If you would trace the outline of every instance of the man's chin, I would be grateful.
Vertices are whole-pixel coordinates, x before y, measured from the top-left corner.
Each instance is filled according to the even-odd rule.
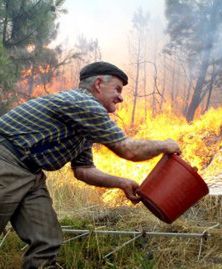
[[[109,107],[107,111],[109,112],[107,113],[114,113],[116,110],[117,109],[116,106],[111,106],[113,107]]]

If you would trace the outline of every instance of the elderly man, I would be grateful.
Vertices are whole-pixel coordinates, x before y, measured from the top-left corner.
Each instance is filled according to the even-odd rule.
[[[9,220],[20,238],[30,246],[24,257],[23,268],[37,268],[47,266],[54,269],[56,256],[62,241],[62,233],[55,213],[52,207],[52,203],[45,182],[45,176],[42,170],[55,171],[70,161],[76,178],[92,185],[110,188],[119,188],[123,190],[127,198],[135,203],[139,201],[139,197],[135,194],[139,184],[129,179],[122,178],[104,173],[95,167],[92,156],[92,147],[93,143],[103,144],[120,157],[135,162],[147,160],[161,153],[172,153],[180,151],[178,144],[170,139],[163,141],[135,140],[126,136],[109,117],[109,113],[113,113],[116,109],[116,105],[123,101],[122,92],[123,87],[128,83],[128,76],[117,67],[107,62],[96,62],[86,66],[81,70],[79,89],[71,90],[30,100],[5,114],[0,119],[0,234]]]

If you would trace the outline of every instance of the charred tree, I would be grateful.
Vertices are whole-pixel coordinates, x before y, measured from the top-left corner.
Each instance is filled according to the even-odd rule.
[[[202,62],[202,67],[201,67],[199,76],[197,81],[191,101],[188,107],[186,117],[187,121],[192,121],[194,117],[195,112],[198,107],[202,101],[201,96],[202,91],[205,80],[206,74],[207,74],[207,70],[209,66],[209,59],[210,51],[206,51],[204,54]]]
[[[164,98],[166,87],[166,67],[167,69],[166,62],[166,55],[164,52],[163,57],[163,74],[162,89],[161,95],[160,106],[160,111],[162,111],[162,109]]]
[[[222,9],[222,2],[218,0],[209,1],[205,0],[200,1],[196,0],[195,1],[175,0],[167,0],[166,2],[167,6],[166,13],[168,20],[168,31],[171,39],[167,46],[168,49],[175,50],[175,48],[179,48],[186,56],[187,65],[189,65],[194,76],[194,81],[196,81],[196,85],[194,87],[187,110],[186,117],[187,121],[192,121],[195,115],[196,110],[203,101],[203,96],[205,96],[208,83],[210,67],[214,62],[216,63],[222,57],[222,53],[220,49],[219,50],[222,37],[221,33],[222,25],[222,19],[221,15]],[[222,65],[218,63],[218,67],[222,72]],[[212,83],[212,91],[214,87]]]
[[[133,60],[133,73],[135,74],[133,77],[134,82],[133,91],[133,105],[131,119],[131,126],[133,126],[135,122],[135,118],[137,105],[137,101],[139,93],[139,87],[141,84],[141,80],[142,76],[141,72],[142,66],[143,68],[146,63],[145,64],[146,51],[147,43],[147,39],[146,37],[148,28],[149,14],[144,14],[142,9],[140,7],[134,14],[132,22],[133,22],[133,26],[131,40],[129,46],[130,44],[131,50],[131,57]],[[146,75],[144,71],[144,73],[143,82],[143,86],[145,86],[145,75]],[[145,95],[144,98],[146,98]]]
[[[134,84],[133,99],[133,106],[131,120],[131,126],[135,125],[134,124],[135,118],[136,107],[138,94],[139,81],[140,69],[140,41],[139,43],[137,56],[136,69],[136,75]]]

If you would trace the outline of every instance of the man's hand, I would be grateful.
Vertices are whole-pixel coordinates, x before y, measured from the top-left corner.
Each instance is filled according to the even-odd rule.
[[[127,179],[123,179],[125,180],[122,180],[120,188],[123,190],[127,198],[134,204],[135,204],[141,201],[141,198],[137,195],[137,191],[139,187],[139,185],[134,181]]]
[[[169,154],[176,153],[180,154],[181,152],[181,151],[178,144],[173,140],[172,139],[168,139],[164,141],[165,145],[164,146],[164,153]]]

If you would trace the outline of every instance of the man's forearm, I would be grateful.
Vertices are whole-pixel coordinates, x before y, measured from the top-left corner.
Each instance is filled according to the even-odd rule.
[[[124,140],[107,146],[111,149],[111,150],[121,157],[132,161],[142,161],[150,159],[160,154],[161,153],[169,153],[180,152],[178,145],[173,140],[169,139],[164,141],[152,140],[141,140],[143,139],[137,140],[129,138],[128,138]]]
[[[122,183],[124,179],[122,179],[122,178],[110,175],[103,172],[94,167],[87,168],[83,167],[78,167],[74,169],[74,174],[76,178],[87,183],[88,184],[100,187],[113,188],[122,188]]]
[[[136,182],[129,179],[113,176],[105,173],[101,171],[94,167],[75,167],[77,168],[73,168],[74,172],[76,178],[85,182],[88,184],[100,187],[113,188],[118,188],[125,192],[126,197],[134,203],[136,203],[140,201],[140,197],[137,196],[137,190],[139,186]]]
[[[126,141],[125,142],[125,146],[132,156],[131,159],[133,161],[142,161],[150,159],[158,155],[164,151],[165,144],[163,141],[159,141],[153,140],[152,141],[146,140],[136,140],[130,139]]]

